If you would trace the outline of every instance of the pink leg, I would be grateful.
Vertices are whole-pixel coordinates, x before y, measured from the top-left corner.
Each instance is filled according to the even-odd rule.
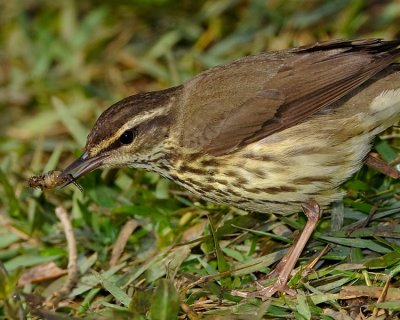
[[[258,286],[262,288],[254,292],[246,292],[234,290],[230,294],[243,297],[260,297],[264,299],[272,296],[277,292],[286,292],[289,294],[294,294],[295,292],[287,287],[287,283],[296,263],[314,230],[321,216],[321,210],[319,205],[316,201],[312,200],[302,206],[304,212],[308,219],[308,220],[299,238],[289,251],[282,259],[276,267],[267,278],[277,276],[276,282],[272,286],[263,287],[258,284]]]

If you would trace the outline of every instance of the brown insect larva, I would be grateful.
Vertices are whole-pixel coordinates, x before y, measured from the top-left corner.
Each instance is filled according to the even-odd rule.
[[[46,189],[50,189],[61,186],[67,183],[71,182],[75,184],[78,188],[78,189],[82,191],[82,187],[75,181],[73,181],[73,179],[72,175],[60,175],[61,171],[52,170],[47,173],[42,175],[34,176],[28,179],[28,183],[29,187],[34,188]]]

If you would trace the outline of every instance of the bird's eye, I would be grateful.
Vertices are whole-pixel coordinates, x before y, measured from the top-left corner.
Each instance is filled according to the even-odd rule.
[[[127,145],[131,143],[134,139],[135,135],[133,131],[134,130],[126,130],[119,138],[119,142],[122,144]]]

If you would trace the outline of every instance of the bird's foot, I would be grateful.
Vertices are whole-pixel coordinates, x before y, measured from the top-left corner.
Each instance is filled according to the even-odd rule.
[[[246,292],[235,290],[231,291],[231,294],[237,296],[250,298],[251,297],[260,297],[264,299],[271,297],[278,292],[283,292],[292,295],[296,294],[295,290],[289,288],[287,285],[291,272],[292,272],[299,257],[316,226],[321,216],[321,210],[319,205],[316,201],[312,200],[302,206],[304,212],[308,219],[308,220],[299,238],[296,242],[272,272],[268,275],[267,279],[277,277],[275,283],[269,286],[264,287],[257,282],[258,290],[253,292]]]

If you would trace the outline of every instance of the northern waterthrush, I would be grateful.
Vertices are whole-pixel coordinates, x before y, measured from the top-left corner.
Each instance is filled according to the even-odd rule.
[[[265,297],[283,289],[301,251],[312,232],[319,217],[319,206],[326,207],[334,201],[342,198],[343,194],[337,187],[360,168],[370,149],[373,137],[400,119],[400,67],[393,62],[400,56],[399,41],[386,41],[375,39],[354,41],[331,41],[292,49],[246,57],[231,63],[205,71],[186,83],[166,90],[137,94],[121,100],[102,113],[88,137],[83,155],[62,172],[59,178],[72,182],[86,173],[100,167],[115,167],[128,166],[154,171],[176,182],[202,198],[252,211],[286,214],[299,211],[302,204],[308,203],[304,211],[311,219],[308,223],[300,245],[278,266],[279,276],[276,285],[256,293]]]

